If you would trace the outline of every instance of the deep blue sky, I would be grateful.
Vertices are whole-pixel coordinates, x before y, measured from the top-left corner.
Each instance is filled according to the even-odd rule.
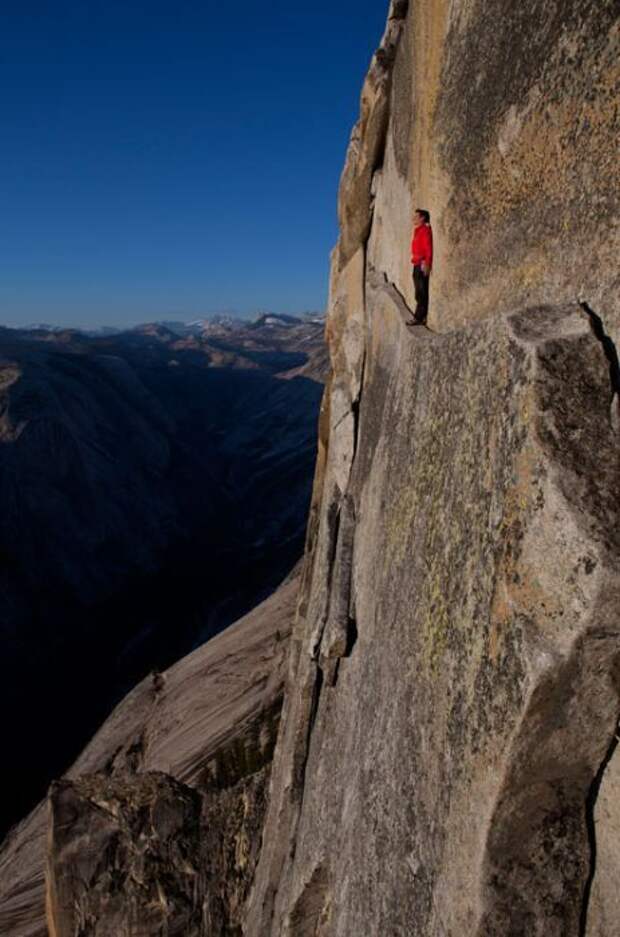
[[[156,318],[191,318],[217,309],[295,311],[325,306],[329,254],[336,237],[336,192],[349,134],[357,115],[362,80],[385,23],[387,0],[340,0],[310,4],[240,0],[229,3],[171,1],[31,2],[1,4],[0,25],[0,324],[23,324],[38,321],[72,325],[129,324]]]

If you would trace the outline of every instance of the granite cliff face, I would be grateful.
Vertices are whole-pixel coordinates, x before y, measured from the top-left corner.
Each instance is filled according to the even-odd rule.
[[[620,465],[618,395],[618,190],[610,170],[616,152],[618,68],[618,10],[613,3],[392,2],[385,35],[362,91],[360,120],[353,133],[339,193],[340,239],[333,255],[328,332],[333,370],[324,401],[306,557],[263,843],[244,932],[249,937],[350,937],[354,934],[503,937],[615,935],[620,927],[615,886],[620,868],[617,731],[620,708]],[[431,210],[436,244],[429,330],[408,328],[413,300],[409,255],[412,214],[417,206]]]
[[[618,17],[613,3],[392,1],[384,40],[370,65],[338,195],[341,236],[332,258],[328,336],[332,370],[321,409],[318,456],[296,615],[289,642],[283,702],[273,763],[235,758],[225,729],[206,746],[216,778],[230,777],[230,764],[243,765],[241,782],[259,785],[246,813],[247,791],[225,811],[203,783],[202,805],[212,822],[194,818],[183,838],[203,908],[219,897],[223,918],[203,918],[196,933],[256,937],[351,937],[359,934],[432,937],[615,937],[619,928],[620,757],[616,751],[620,702],[620,480],[617,341],[620,331],[616,266],[618,193],[609,170],[615,153]],[[189,777],[122,744],[117,764],[112,737],[127,715],[98,735],[99,758],[82,758],[68,780],[96,772],[99,779],[51,790],[51,816],[64,815],[66,797],[87,812],[94,798],[115,803],[129,869],[135,869],[141,831],[170,871],[174,895],[186,895],[182,871],[150,819],[171,792],[159,775],[148,774],[125,789],[128,758],[140,772],[163,771],[196,791],[209,775]],[[437,252],[431,295],[431,330],[411,330],[410,225],[415,206],[432,212]],[[49,920],[59,921],[70,901],[58,897],[64,881],[89,861],[89,837],[78,824],[48,850]],[[91,899],[82,894],[73,909],[96,905],[97,927],[81,918],[82,934],[139,934],[138,927],[105,915],[105,863],[98,872]],[[225,861],[208,882],[209,858],[200,848],[209,828],[220,856],[252,855],[238,888],[228,891],[240,865]],[[25,865],[32,861],[35,813],[7,844]],[[18,915],[33,881],[31,864],[6,893],[3,906]],[[275,736],[270,706],[260,707],[253,737]],[[147,796],[145,827],[134,826],[134,803]],[[191,814],[192,794],[181,789],[175,797]],[[177,731],[163,720],[159,744]],[[57,937],[79,932],[68,918]],[[101,777],[106,763],[117,785]],[[143,874],[148,893],[152,864]]]

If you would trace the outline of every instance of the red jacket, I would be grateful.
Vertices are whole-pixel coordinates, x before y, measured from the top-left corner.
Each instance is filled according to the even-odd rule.
[[[422,262],[426,263],[429,272],[432,266],[433,252],[432,230],[429,224],[423,224],[414,228],[411,246],[411,260],[413,265],[418,265]]]

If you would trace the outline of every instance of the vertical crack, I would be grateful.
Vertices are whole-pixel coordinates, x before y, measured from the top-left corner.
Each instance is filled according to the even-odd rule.
[[[317,671],[315,677],[315,681],[313,689],[311,707],[309,719],[307,747],[306,752],[308,757],[310,745],[310,739],[316,719],[318,711],[320,697],[324,679],[323,674],[323,669],[317,664]]]
[[[310,666],[314,666],[314,680],[311,698],[298,773],[297,789],[298,805],[296,815],[293,821],[293,835],[291,836],[289,856],[291,863],[294,858],[297,845],[297,829],[303,808],[305,794],[307,769],[310,753],[312,736],[317,716],[324,680],[324,674],[320,665],[316,663]]]
[[[327,578],[325,589],[325,606],[318,623],[310,638],[310,658],[318,659],[321,643],[326,625],[329,617],[334,567],[338,543],[341,517],[341,505],[334,499],[330,504],[327,514],[327,536],[328,540],[326,554]]]
[[[360,421],[360,410],[362,397],[364,386],[364,382],[366,363],[366,351],[364,348],[360,373],[360,380],[359,389],[356,398],[352,402],[352,410],[354,422],[353,455],[351,465],[351,471],[352,473],[358,446]]]
[[[609,374],[611,390],[611,396],[610,407],[613,407],[614,401],[618,404],[620,400],[620,366],[617,349],[612,339],[605,331],[603,320],[590,306],[587,302],[581,301],[579,305],[589,318],[592,331],[599,342],[609,363]],[[620,418],[620,413],[614,417],[612,413],[612,420],[615,426],[616,420]]]
[[[618,734],[620,730],[620,722],[615,729],[606,753],[590,786],[585,803],[585,817],[590,853],[590,866],[584,889],[581,910],[578,937],[587,937],[587,919],[592,887],[596,872],[597,854],[596,831],[594,813],[604,774],[617,748],[620,738]]]
[[[336,658],[344,656],[350,643],[349,627],[353,572],[353,560],[356,524],[356,514],[354,498],[351,494],[346,494],[343,499],[341,510],[341,517],[337,549],[335,557],[329,604],[328,617],[321,646],[321,660],[327,667],[329,661],[334,662]],[[333,686],[331,673],[328,678]],[[328,669],[334,669],[330,665]]]

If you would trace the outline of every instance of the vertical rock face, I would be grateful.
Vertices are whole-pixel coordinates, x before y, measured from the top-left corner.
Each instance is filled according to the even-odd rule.
[[[436,245],[432,319],[442,331],[509,308],[584,298],[600,315],[620,314],[618,295],[618,186],[614,184],[615,146],[618,130],[616,102],[620,81],[618,15],[614,0],[526,2],[463,0],[412,1],[392,71],[387,144],[375,167],[381,171],[375,182],[382,234],[382,268],[409,287],[408,257],[399,247],[408,236],[412,208],[419,206],[431,209]]]
[[[246,937],[348,937],[360,933],[440,937],[459,933],[481,937],[612,937],[620,930],[615,886],[620,867],[616,734],[620,707],[620,471],[616,337],[620,334],[617,292],[617,189],[608,170],[616,151],[611,91],[617,83],[617,8],[612,4],[435,2],[391,3],[385,35],[362,92],[360,121],[353,132],[339,194],[340,240],[333,254],[328,325],[332,372],[322,407],[318,459],[306,554],[263,844],[244,929]],[[437,257],[431,284],[431,330],[407,328],[413,296],[409,257],[412,212],[420,205],[433,213]]]

